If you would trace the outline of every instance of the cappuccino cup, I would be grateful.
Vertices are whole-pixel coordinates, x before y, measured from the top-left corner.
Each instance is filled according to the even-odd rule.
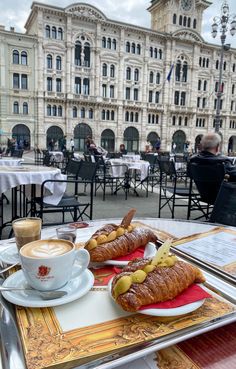
[[[80,276],[88,266],[90,259],[89,253],[84,249],[76,249],[74,244],[71,241],[59,239],[52,239],[48,240],[40,240],[28,243],[21,248],[19,253],[23,272],[28,284],[33,288],[42,291],[48,291],[58,289],[65,285],[70,279]]]
[[[12,224],[13,229],[18,250],[19,251],[22,246],[28,243],[36,240],[40,240],[41,236],[41,228],[42,222],[41,218],[34,217],[31,217],[27,218],[20,218],[13,221]]]

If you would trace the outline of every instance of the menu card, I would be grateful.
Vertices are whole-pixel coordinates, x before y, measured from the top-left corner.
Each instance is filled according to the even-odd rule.
[[[207,232],[181,239],[173,243],[173,247],[187,255],[189,255],[207,264],[236,278],[236,231],[228,229],[222,227],[218,227],[211,231]]]

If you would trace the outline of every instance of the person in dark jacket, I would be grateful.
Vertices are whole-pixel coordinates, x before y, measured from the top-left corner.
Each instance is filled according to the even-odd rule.
[[[210,165],[214,165],[218,163],[223,163],[225,167],[225,172],[230,176],[229,180],[236,182],[236,166],[233,165],[230,158],[220,153],[221,143],[221,136],[216,133],[208,133],[202,137],[200,145],[201,145],[201,151],[197,154],[193,155],[190,159],[190,162],[195,163]]]

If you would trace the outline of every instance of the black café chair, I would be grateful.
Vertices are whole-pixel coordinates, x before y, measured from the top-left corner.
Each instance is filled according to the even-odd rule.
[[[220,188],[209,219],[210,222],[215,223],[232,226],[236,227],[236,182],[229,182],[223,181]]]
[[[201,211],[202,215],[194,219],[200,219],[203,217],[208,220],[217,196],[221,185],[224,179],[225,175],[225,167],[223,163],[210,164],[208,163],[191,163],[191,161],[188,165],[188,173],[190,177],[191,181],[191,190],[194,183],[199,193],[198,203],[194,205],[195,204],[191,204],[191,211],[197,210]]]
[[[75,222],[79,220],[83,220],[84,216],[91,220],[93,215],[93,198],[94,184],[97,167],[97,163],[91,163],[82,161],[78,162],[79,168],[76,178],[69,176],[69,178],[65,180],[47,180],[42,183],[41,188],[41,197],[37,200],[36,209],[36,215],[40,217],[42,220],[43,225],[54,225],[64,223],[66,223],[65,214],[70,213],[73,220]],[[43,196],[45,192],[45,187],[49,182],[66,183],[67,187],[66,191],[59,203],[57,205],[53,205],[43,202]],[[78,188],[80,184],[85,184],[90,187],[88,198],[83,198],[84,201],[80,200],[80,197],[78,193]],[[44,215],[50,213],[60,213],[62,216],[62,220],[56,220],[54,216],[53,220],[55,221],[45,223]]]

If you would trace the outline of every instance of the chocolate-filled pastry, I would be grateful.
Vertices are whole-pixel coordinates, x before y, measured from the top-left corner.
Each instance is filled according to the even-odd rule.
[[[125,267],[121,273],[115,276],[112,282],[111,291],[113,297],[116,301],[125,311],[134,312],[138,310],[141,306],[165,301],[173,299],[195,282],[200,283],[206,281],[200,270],[196,267],[188,263],[178,260],[175,255],[170,255],[158,265],[151,264],[153,259],[143,259],[139,258],[132,261]]]

